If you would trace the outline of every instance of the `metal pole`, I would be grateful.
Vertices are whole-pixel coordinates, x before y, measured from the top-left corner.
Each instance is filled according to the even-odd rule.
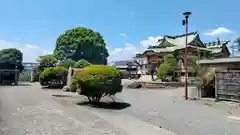
[[[183,25],[186,25],[186,43],[185,50],[184,61],[185,75],[185,99],[188,100],[188,65],[187,61],[188,49],[187,50],[188,44],[188,19],[191,14],[191,12],[186,12],[182,14],[185,16],[185,21],[183,21]]]
[[[185,66],[185,99],[188,100],[188,82],[187,84],[188,78],[187,79],[188,76],[188,69],[187,65],[188,67],[187,61],[187,57],[188,49],[187,51],[188,38],[188,34],[187,36],[188,32],[188,16],[185,17],[186,21],[186,40],[185,55],[185,61],[184,59],[185,63],[184,61],[185,65],[184,68]]]

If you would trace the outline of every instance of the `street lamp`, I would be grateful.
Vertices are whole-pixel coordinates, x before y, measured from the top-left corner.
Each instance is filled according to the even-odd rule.
[[[188,67],[187,61],[188,49],[187,51],[188,43],[188,20],[189,16],[193,13],[189,12],[184,12],[183,15],[185,16],[185,20],[182,21],[182,24],[186,26],[186,44],[184,57],[184,61],[185,75],[185,99],[188,100],[188,69],[187,65]]]

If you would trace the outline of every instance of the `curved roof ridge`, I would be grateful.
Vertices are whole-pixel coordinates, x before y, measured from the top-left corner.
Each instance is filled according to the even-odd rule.
[[[164,38],[166,37],[167,38],[174,38],[172,39],[182,37],[188,35],[188,36],[191,35],[198,35],[198,31],[194,31],[196,32],[189,32],[187,35],[186,33],[184,34],[172,36],[168,35],[164,35],[163,39]]]
[[[175,38],[171,38],[165,37],[165,40],[170,43],[174,45],[175,46],[182,46],[186,44],[185,41],[186,41],[185,38],[186,34],[184,35],[179,35],[176,39],[176,35]],[[195,41],[195,39],[198,35],[198,33],[196,32],[190,32],[192,33],[188,33],[188,44],[191,43],[194,39]]]

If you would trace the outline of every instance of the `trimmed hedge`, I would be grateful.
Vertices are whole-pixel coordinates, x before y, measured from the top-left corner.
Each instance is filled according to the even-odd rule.
[[[55,67],[51,67],[45,68],[43,72],[41,73],[39,77],[39,81],[41,85],[50,85],[49,82],[55,81],[64,83],[61,85],[65,85],[66,83],[67,70],[63,67],[57,66]]]
[[[86,60],[82,59],[78,61],[74,64],[74,66],[72,67],[77,68],[84,68],[91,65],[91,63],[90,63]]]
[[[106,95],[113,95],[117,93],[122,91],[121,78],[119,71],[115,68],[110,66],[98,65],[90,65],[92,66],[85,67],[82,71],[74,73],[73,77],[72,78],[71,87],[74,88],[74,87],[80,89],[79,94],[87,96]]]

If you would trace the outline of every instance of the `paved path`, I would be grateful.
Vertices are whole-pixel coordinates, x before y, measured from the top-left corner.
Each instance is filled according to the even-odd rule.
[[[121,112],[97,109],[92,109],[89,107],[79,106],[69,100],[62,98],[53,98],[52,95],[57,92],[46,91],[40,90],[38,85],[34,85],[32,86],[18,86],[0,87],[0,135],[146,135],[147,132],[150,135],[177,135],[173,133],[157,127],[150,124],[142,121],[133,117],[126,113]],[[79,98],[74,98],[76,99],[71,101],[79,102]]]
[[[144,121],[152,124],[172,131],[180,135],[240,135],[240,120],[238,120],[240,114],[240,109],[234,106],[230,107],[225,104],[211,104],[211,102],[199,101],[185,101],[183,97],[183,91],[180,87],[180,89],[170,90],[171,89],[153,90],[148,90],[138,89],[134,90],[126,89],[120,94],[116,96],[132,104],[132,108],[129,108],[122,111],[122,113],[126,113],[136,117]],[[238,117],[233,117],[237,115]]]

